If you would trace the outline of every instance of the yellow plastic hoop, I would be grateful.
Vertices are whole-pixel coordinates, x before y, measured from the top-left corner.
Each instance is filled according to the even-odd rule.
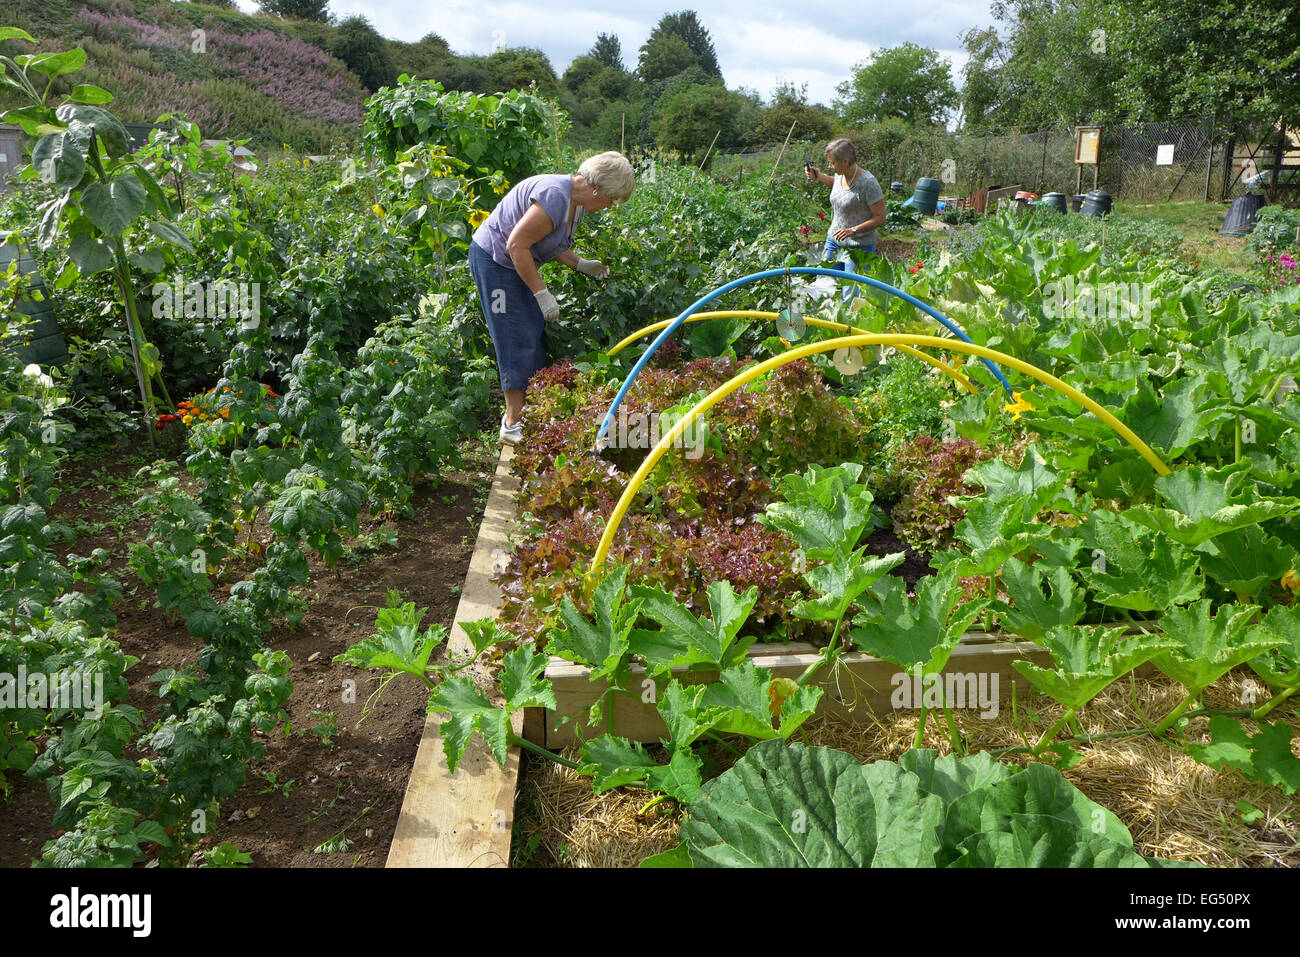
[[[1088,396],[1049,373],[1027,362],[994,350],[959,340],[921,335],[891,333],[850,335],[816,343],[810,343],[769,359],[733,377],[698,402],[665,434],[651,451],[631,479],[608,521],[588,571],[589,576],[604,563],[616,533],[638,490],[659,460],[693,421],[722,399],[754,379],[783,365],[811,355],[840,348],[878,345],[931,347],[956,351],[1002,363],[1043,383],[1076,402],[1095,415],[1129,444],[1161,475],[1169,474],[1170,470],[1149,446],[1111,413]]]
[[[975,394],[979,390],[969,379],[945,363],[910,346],[900,345],[895,348],[924,362],[951,377],[970,393]],[[751,310],[725,310],[698,313],[687,316],[687,323],[719,318],[748,318],[777,319],[780,313]],[[670,325],[673,320],[669,319],[654,323],[634,332],[609,349],[605,355],[612,357],[629,345],[648,334],[660,331]],[[861,334],[870,334],[868,330],[816,317],[805,316],[805,322],[811,326]]]

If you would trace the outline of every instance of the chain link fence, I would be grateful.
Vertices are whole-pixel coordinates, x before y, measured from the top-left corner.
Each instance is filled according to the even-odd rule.
[[[902,182],[909,193],[920,177],[940,178],[944,195],[965,195],[977,189],[1019,185],[1035,193],[1087,191],[1096,186],[1127,202],[1229,200],[1250,191],[1239,174],[1250,150],[1257,150],[1257,169],[1266,170],[1274,159],[1272,150],[1259,148],[1269,131],[1232,128],[1232,138],[1206,120],[1194,120],[1102,126],[1099,167],[1074,164],[1074,127],[1007,134],[979,135],[958,134],[943,130],[913,130],[887,124],[847,134],[858,148],[860,164],[886,186],[893,181]],[[781,151],[778,145],[719,153],[710,163],[710,170],[718,178],[740,180],[766,172]],[[805,156],[822,166],[825,142],[790,142],[780,162],[784,168],[799,165]],[[1286,150],[1282,160],[1288,169],[1300,163],[1300,150]]]

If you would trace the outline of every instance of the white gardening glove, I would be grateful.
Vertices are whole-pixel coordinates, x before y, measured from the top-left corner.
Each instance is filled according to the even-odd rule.
[[[559,309],[557,301],[551,292],[545,286],[543,289],[535,293],[535,297],[544,317],[545,321],[552,322],[558,319],[559,315]]]
[[[577,271],[597,279],[604,279],[608,278],[610,271],[606,265],[597,260],[590,260],[579,257],[576,266]]]

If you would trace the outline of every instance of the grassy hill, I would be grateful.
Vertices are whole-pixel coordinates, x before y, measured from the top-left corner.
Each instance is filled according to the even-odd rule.
[[[19,26],[38,38],[42,50],[58,50],[80,45],[88,54],[86,66],[67,80],[101,86],[115,95],[113,110],[127,122],[151,122],[165,112],[181,112],[197,122],[206,137],[246,138],[263,147],[284,144],[302,152],[322,152],[357,140],[367,92],[344,63],[327,52],[332,26],[296,24],[216,6],[167,0],[5,0],[0,25]],[[9,53],[31,52],[30,43],[0,44]],[[307,32],[315,43],[298,35]]]

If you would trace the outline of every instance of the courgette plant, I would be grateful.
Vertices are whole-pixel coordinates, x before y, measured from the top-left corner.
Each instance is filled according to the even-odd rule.
[[[162,365],[159,350],[145,335],[136,298],[133,269],[152,274],[163,270],[168,246],[194,252],[187,237],[172,223],[172,204],[163,189],[133,154],[127,130],[117,117],[101,106],[112,101],[112,93],[92,85],[75,85],[58,107],[52,105],[51,94],[56,80],[82,67],[87,55],[80,48],[54,53],[0,56],[0,83],[28,101],[28,105],[5,112],[0,120],[18,125],[28,135],[38,138],[31,151],[31,163],[19,174],[22,179],[39,178],[54,194],[37,208],[40,216],[34,240],[41,251],[51,250],[61,237],[68,242],[68,261],[54,284],[55,290],[68,287],[76,278],[109,269],[121,297],[143,411],[142,422],[153,442],[152,425],[158,413],[155,382],[166,410],[175,410],[161,375]],[[1,27],[0,41],[19,40],[37,42],[21,28]]]

